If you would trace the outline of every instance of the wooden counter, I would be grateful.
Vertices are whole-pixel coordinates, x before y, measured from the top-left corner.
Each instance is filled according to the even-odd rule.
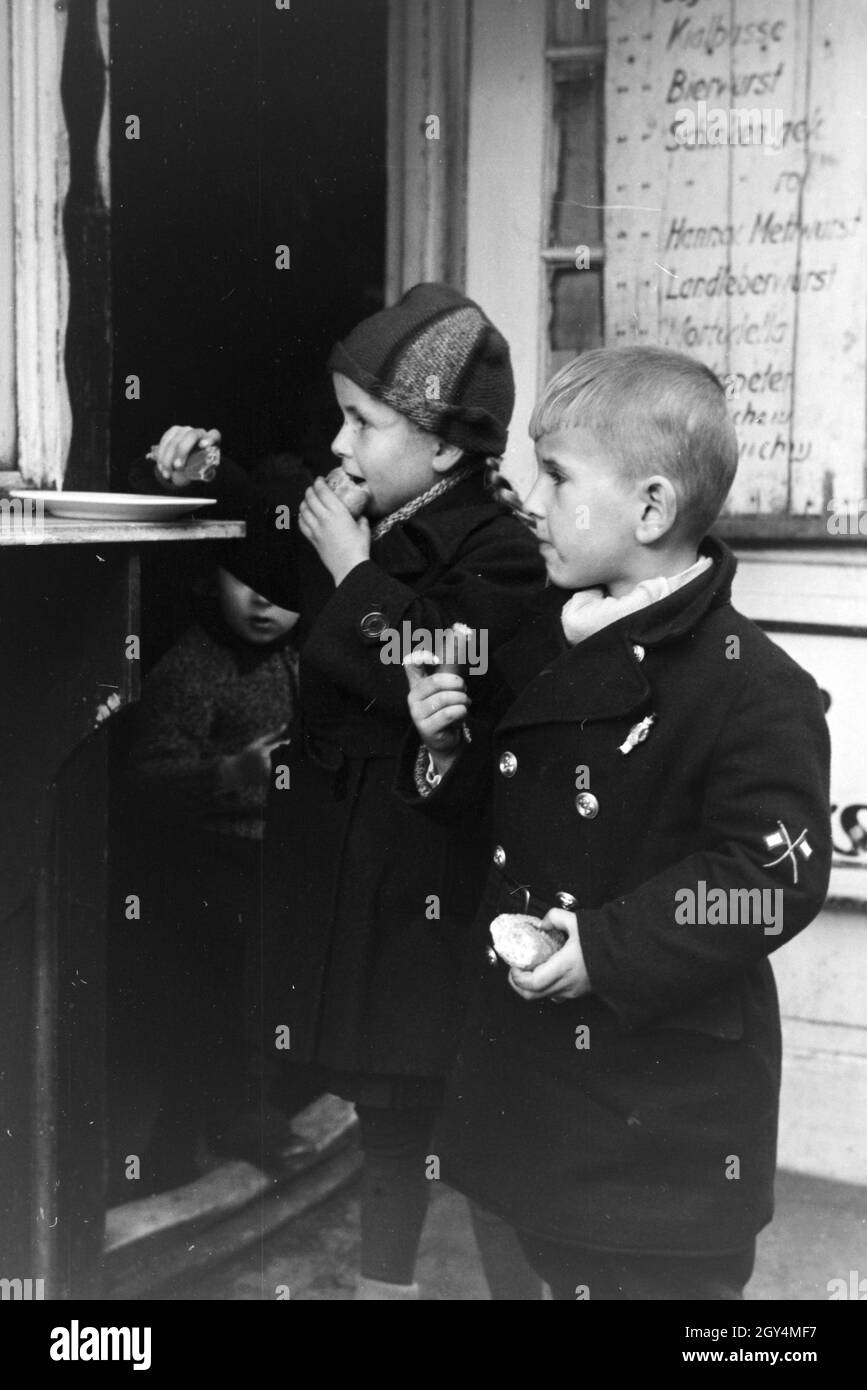
[[[244,522],[211,520],[163,522],[124,522],[92,521],[45,518],[38,530],[26,531],[0,527],[0,547],[15,547],[34,550],[43,545],[141,544],[146,543],[235,539],[243,537],[245,530]]]

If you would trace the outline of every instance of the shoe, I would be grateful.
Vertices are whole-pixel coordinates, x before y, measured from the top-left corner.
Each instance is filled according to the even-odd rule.
[[[409,1285],[399,1285],[359,1275],[356,1286],[355,1301],[419,1301],[420,1297],[419,1286],[416,1282]]]

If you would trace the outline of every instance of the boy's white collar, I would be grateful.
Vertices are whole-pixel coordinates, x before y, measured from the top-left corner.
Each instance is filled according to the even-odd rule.
[[[607,595],[602,588],[594,588],[578,591],[566,603],[561,612],[561,622],[567,641],[574,645],[621,618],[660,601],[704,573],[713,564],[710,557],[702,556],[690,567],[674,576],[663,576],[641,581],[630,593],[618,598]]]

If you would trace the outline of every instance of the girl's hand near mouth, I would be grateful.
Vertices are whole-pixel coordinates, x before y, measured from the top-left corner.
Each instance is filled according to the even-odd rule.
[[[349,572],[370,557],[370,526],[364,515],[356,521],[342,501],[328,486],[323,478],[317,478],[307,490],[299,511],[299,529],[314,547],[334,579],[335,585],[339,585]]]

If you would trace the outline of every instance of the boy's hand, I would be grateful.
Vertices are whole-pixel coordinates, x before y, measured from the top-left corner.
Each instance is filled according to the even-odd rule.
[[[365,517],[355,520],[345,505],[320,477],[307,490],[299,510],[299,529],[314,547],[334,579],[335,585],[339,585],[349,572],[370,557],[370,526]]]
[[[509,973],[509,984],[520,997],[529,1001],[549,999],[555,1002],[577,998],[589,992],[591,988],[578,935],[578,923],[575,913],[561,909],[550,909],[540,924],[545,927],[554,927],[567,932],[568,939],[561,949],[532,971],[524,971],[513,967]]]
[[[444,772],[451,766],[460,745],[460,725],[467,716],[470,701],[464,680],[460,676],[443,672],[425,673],[424,667],[406,663],[404,667],[410,686],[408,701],[410,715],[422,741],[433,755],[438,772]]]
[[[175,425],[166,430],[152,454],[156,467],[156,471],[163,480],[177,487],[188,486],[189,480],[182,475],[189,455],[199,448],[221,444],[221,433],[217,430],[206,430],[194,427]]]
[[[254,740],[237,754],[225,756],[221,761],[220,776],[223,791],[237,793],[252,789],[263,788],[269,783],[271,764],[271,755],[274,749],[288,742],[284,729],[267,733]]]

